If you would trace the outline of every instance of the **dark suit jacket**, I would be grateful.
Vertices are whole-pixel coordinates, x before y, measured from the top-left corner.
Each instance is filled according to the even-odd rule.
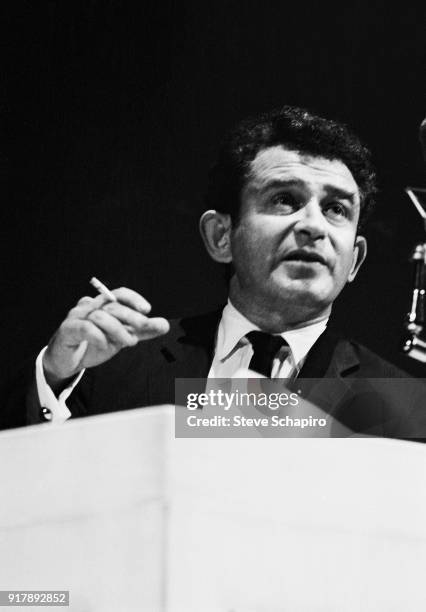
[[[292,384],[301,394],[354,431],[374,435],[404,438],[426,438],[426,387],[419,381],[410,377],[359,344],[343,338],[328,327],[311,349],[299,376]],[[159,404],[175,404],[175,378],[206,378],[212,361],[216,332],[221,310],[213,313],[172,322],[170,332],[165,336],[123,350],[111,360],[100,366],[87,370],[82,380],[72,393],[67,403],[74,417],[78,417]],[[28,394],[34,370],[34,365],[22,371],[4,390],[3,396],[6,400],[2,410],[0,424],[2,428],[23,426],[27,423]]]

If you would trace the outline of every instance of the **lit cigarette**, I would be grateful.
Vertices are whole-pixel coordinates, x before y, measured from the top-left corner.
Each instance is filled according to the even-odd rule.
[[[110,301],[117,302],[117,299],[113,293],[99,280],[95,277],[91,277],[90,284],[101,294],[108,298]]]

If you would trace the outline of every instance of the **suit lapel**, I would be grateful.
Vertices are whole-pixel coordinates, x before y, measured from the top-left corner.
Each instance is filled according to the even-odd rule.
[[[207,378],[213,358],[217,328],[222,314],[222,308],[209,314],[183,319],[179,322],[172,338],[166,337],[164,345],[161,349],[164,359],[170,363],[169,372],[173,370],[175,378]]]
[[[171,338],[167,336],[161,351],[166,361],[173,364],[177,371],[185,372],[182,376],[193,377],[198,376],[207,377],[213,358],[216,334],[222,312],[222,308],[211,313],[180,320]],[[327,327],[311,349],[303,366],[297,380],[320,378],[336,378],[343,377],[359,369],[359,359],[352,345]]]
[[[298,378],[321,378],[326,377],[333,378],[347,375],[348,373],[357,370],[360,364],[359,359],[352,345],[331,329],[326,328],[311,349],[303,366]]]
[[[350,380],[346,377],[359,371],[360,365],[359,359],[352,344],[341,337],[331,329],[327,328],[319,338],[310,351],[298,377],[293,383],[292,387],[296,389],[300,395],[326,410],[331,414],[350,390]]]
[[[297,379],[291,384],[302,396],[331,413],[350,389],[349,381],[344,378],[359,370],[360,362],[353,346],[328,327],[313,346]],[[173,333],[165,337],[161,352],[168,365],[164,371],[164,364],[158,372],[157,383],[161,386],[168,380],[178,378],[207,378],[213,358],[217,328],[220,320],[222,309],[209,314],[183,319],[176,326]],[[167,370],[167,377],[163,376]]]

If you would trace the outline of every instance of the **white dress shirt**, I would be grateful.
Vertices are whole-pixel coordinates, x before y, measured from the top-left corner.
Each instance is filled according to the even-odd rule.
[[[247,370],[254,352],[252,346],[246,336],[249,332],[260,329],[237,310],[229,300],[222,313],[218,329],[214,356],[208,378],[231,378],[240,370]],[[279,335],[286,341],[290,349],[283,347],[273,361],[271,378],[292,378],[298,374],[309,352],[313,345],[326,328],[328,317],[318,322],[298,329],[287,331]]]
[[[76,376],[69,386],[67,386],[57,398],[46,380],[42,363],[43,357],[47,347],[46,345],[36,359],[36,379],[38,395],[41,406],[50,410],[51,416],[50,421],[57,423],[63,422],[71,417],[71,413],[66,404],[66,401],[80,380],[84,373],[84,369]]]
[[[248,369],[253,353],[252,345],[245,336],[251,331],[261,329],[242,315],[229,300],[223,311],[217,333],[214,355],[208,378],[231,378],[236,375],[238,371]],[[306,358],[309,351],[326,327],[328,319],[324,319],[316,323],[280,334],[284,340],[288,343],[288,347],[282,347],[273,361],[271,378],[290,378],[298,374]],[[71,413],[66,404],[67,399],[84,374],[84,369],[57,398],[45,379],[42,362],[46,346],[39,355],[36,361],[36,376],[38,396],[41,406],[50,410],[52,422],[59,423],[63,422],[70,417]]]

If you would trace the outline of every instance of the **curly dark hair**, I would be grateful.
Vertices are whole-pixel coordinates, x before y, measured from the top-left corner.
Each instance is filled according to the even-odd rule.
[[[286,106],[242,121],[234,128],[223,142],[216,163],[210,168],[206,198],[207,207],[230,214],[233,221],[238,224],[241,191],[249,175],[250,165],[259,151],[269,147],[281,145],[288,149],[305,155],[342,161],[351,172],[359,188],[361,204],[358,231],[363,228],[374,204],[374,198],[377,191],[375,171],[371,161],[371,153],[351,131],[344,124],[315,115],[303,108]]]

